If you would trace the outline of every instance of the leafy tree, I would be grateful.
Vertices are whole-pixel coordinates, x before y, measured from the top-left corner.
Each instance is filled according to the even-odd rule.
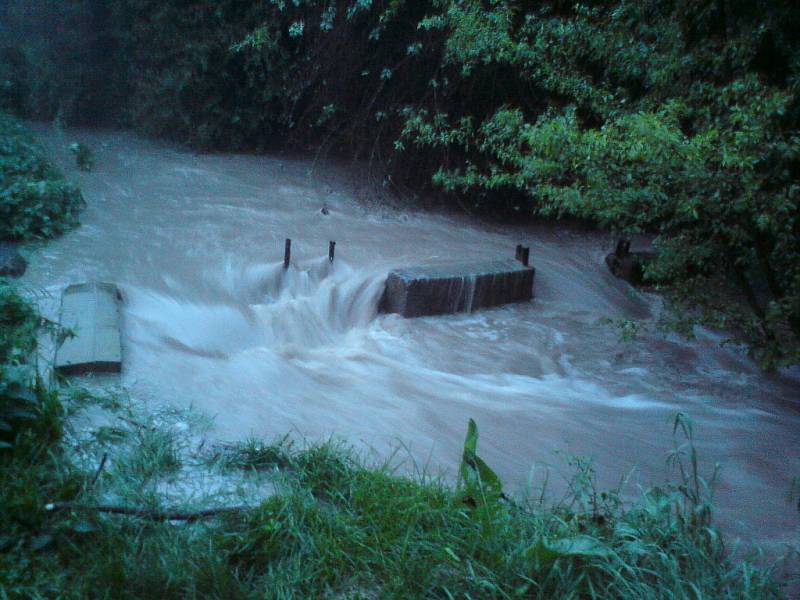
[[[498,97],[489,110],[462,112],[408,106],[401,140],[440,152],[440,165],[432,179],[447,191],[467,195],[494,206],[504,196],[546,215],[583,217],[625,234],[654,232],[660,256],[645,273],[652,282],[668,286],[676,298],[700,306],[712,321],[733,329],[756,347],[767,365],[797,362],[800,333],[798,247],[800,239],[798,113],[797,49],[790,44],[787,31],[798,21],[797,10],[787,5],[772,7],[763,23],[750,9],[730,3],[588,3],[566,7],[550,2],[523,14],[515,3],[494,1],[489,9],[475,1],[441,3],[442,13],[426,21],[449,32],[441,64],[458,94],[467,82],[478,83],[487,76],[499,77],[498,65],[515,68],[500,80]],[[715,29],[711,24],[724,13],[725,27]],[[521,98],[526,86],[535,101]],[[698,34],[704,27],[709,35],[702,39]]]

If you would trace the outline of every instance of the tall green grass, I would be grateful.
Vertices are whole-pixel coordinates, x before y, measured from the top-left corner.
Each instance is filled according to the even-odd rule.
[[[253,441],[194,455],[173,427],[152,428],[144,416],[146,426],[122,425],[116,443],[96,446],[118,448],[99,480],[95,477],[96,455],[81,469],[57,446],[7,457],[2,476],[3,501],[15,504],[14,515],[3,517],[3,528],[16,538],[1,554],[0,596],[86,598],[556,598],[781,598],[781,592],[769,569],[731,559],[719,534],[711,523],[711,511],[690,461],[677,457],[687,470],[674,486],[644,491],[634,504],[624,504],[617,490],[598,494],[589,465],[579,462],[567,498],[555,504],[512,500],[477,470],[454,488],[435,478],[398,477],[392,464],[366,465],[344,444],[332,442],[296,448],[285,440],[270,445]],[[253,475],[269,478],[274,486],[261,497],[246,498],[251,508],[195,522],[166,521],[100,513],[90,508],[47,512],[45,503],[69,499],[86,508],[105,502],[160,511],[194,509],[221,501],[213,496],[167,501],[158,486],[191,466],[235,478]]]

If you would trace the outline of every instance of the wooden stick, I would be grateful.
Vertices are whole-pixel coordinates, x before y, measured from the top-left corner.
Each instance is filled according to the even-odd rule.
[[[155,521],[185,521],[190,522],[227,513],[234,513],[252,509],[252,506],[238,506],[214,508],[195,511],[181,512],[160,511],[142,508],[117,506],[113,505],[96,505],[66,502],[50,503],[45,505],[45,510],[53,512],[65,510],[87,511],[134,516]]]
[[[288,237],[285,241],[284,265],[284,269],[288,269],[290,264],[291,256],[291,243],[293,242]]]
[[[523,265],[527,267],[529,264],[530,247],[522,247],[521,251],[521,255],[520,259]]]
[[[103,455],[99,465],[93,478],[90,484],[92,488],[96,483],[105,465],[108,458],[108,454],[106,451]]]

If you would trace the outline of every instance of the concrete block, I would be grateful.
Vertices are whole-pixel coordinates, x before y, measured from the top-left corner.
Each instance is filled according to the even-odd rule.
[[[83,283],[69,286],[62,295],[60,325],[75,332],[75,337],[66,340],[56,351],[55,368],[60,374],[73,375],[95,372],[121,372],[120,304],[121,295],[116,285],[109,283]]]
[[[524,266],[515,259],[489,261],[477,264],[471,263],[402,269],[390,272],[379,308],[382,313],[398,313],[405,317],[413,317],[464,312],[515,302],[531,300],[535,272],[533,268]]]

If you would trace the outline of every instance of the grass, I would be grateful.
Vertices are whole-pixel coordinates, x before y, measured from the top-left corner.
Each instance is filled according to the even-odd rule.
[[[1,553],[0,597],[143,598],[778,598],[781,592],[768,569],[729,559],[700,491],[693,489],[691,460],[686,464],[688,479],[674,487],[644,491],[636,504],[624,505],[617,492],[595,493],[591,467],[579,462],[568,497],[555,505],[504,499],[478,477],[455,488],[435,479],[397,477],[391,464],[366,465],[342,443],[331,442],[298,448],[284,439],[270,445],[253,441],[197,453],[170,424],[155,428],[126,424],[110,439],[87,436],[82,446],[68,432],[60,445],[32,452],[35,445],[22,444],[2,470],[3,503],[12,507],[2,526],[16,540]],[[164,522],[78,510],[48,513],[41,507],[55,500],[71,500],[89,504],[105,502],[158,509],[207,507],[224,501],[216,492],[177,501],[167,501],[158,483],[180,477],[188,469],[207,469],[234,482],[251,474],[272,481],[271,492],[238,497],[252,509],[192,523]],[[100,451],[117,448],[102,476],[91,486]],[[85,450],[81,468],[75,458],[77,450]]]

